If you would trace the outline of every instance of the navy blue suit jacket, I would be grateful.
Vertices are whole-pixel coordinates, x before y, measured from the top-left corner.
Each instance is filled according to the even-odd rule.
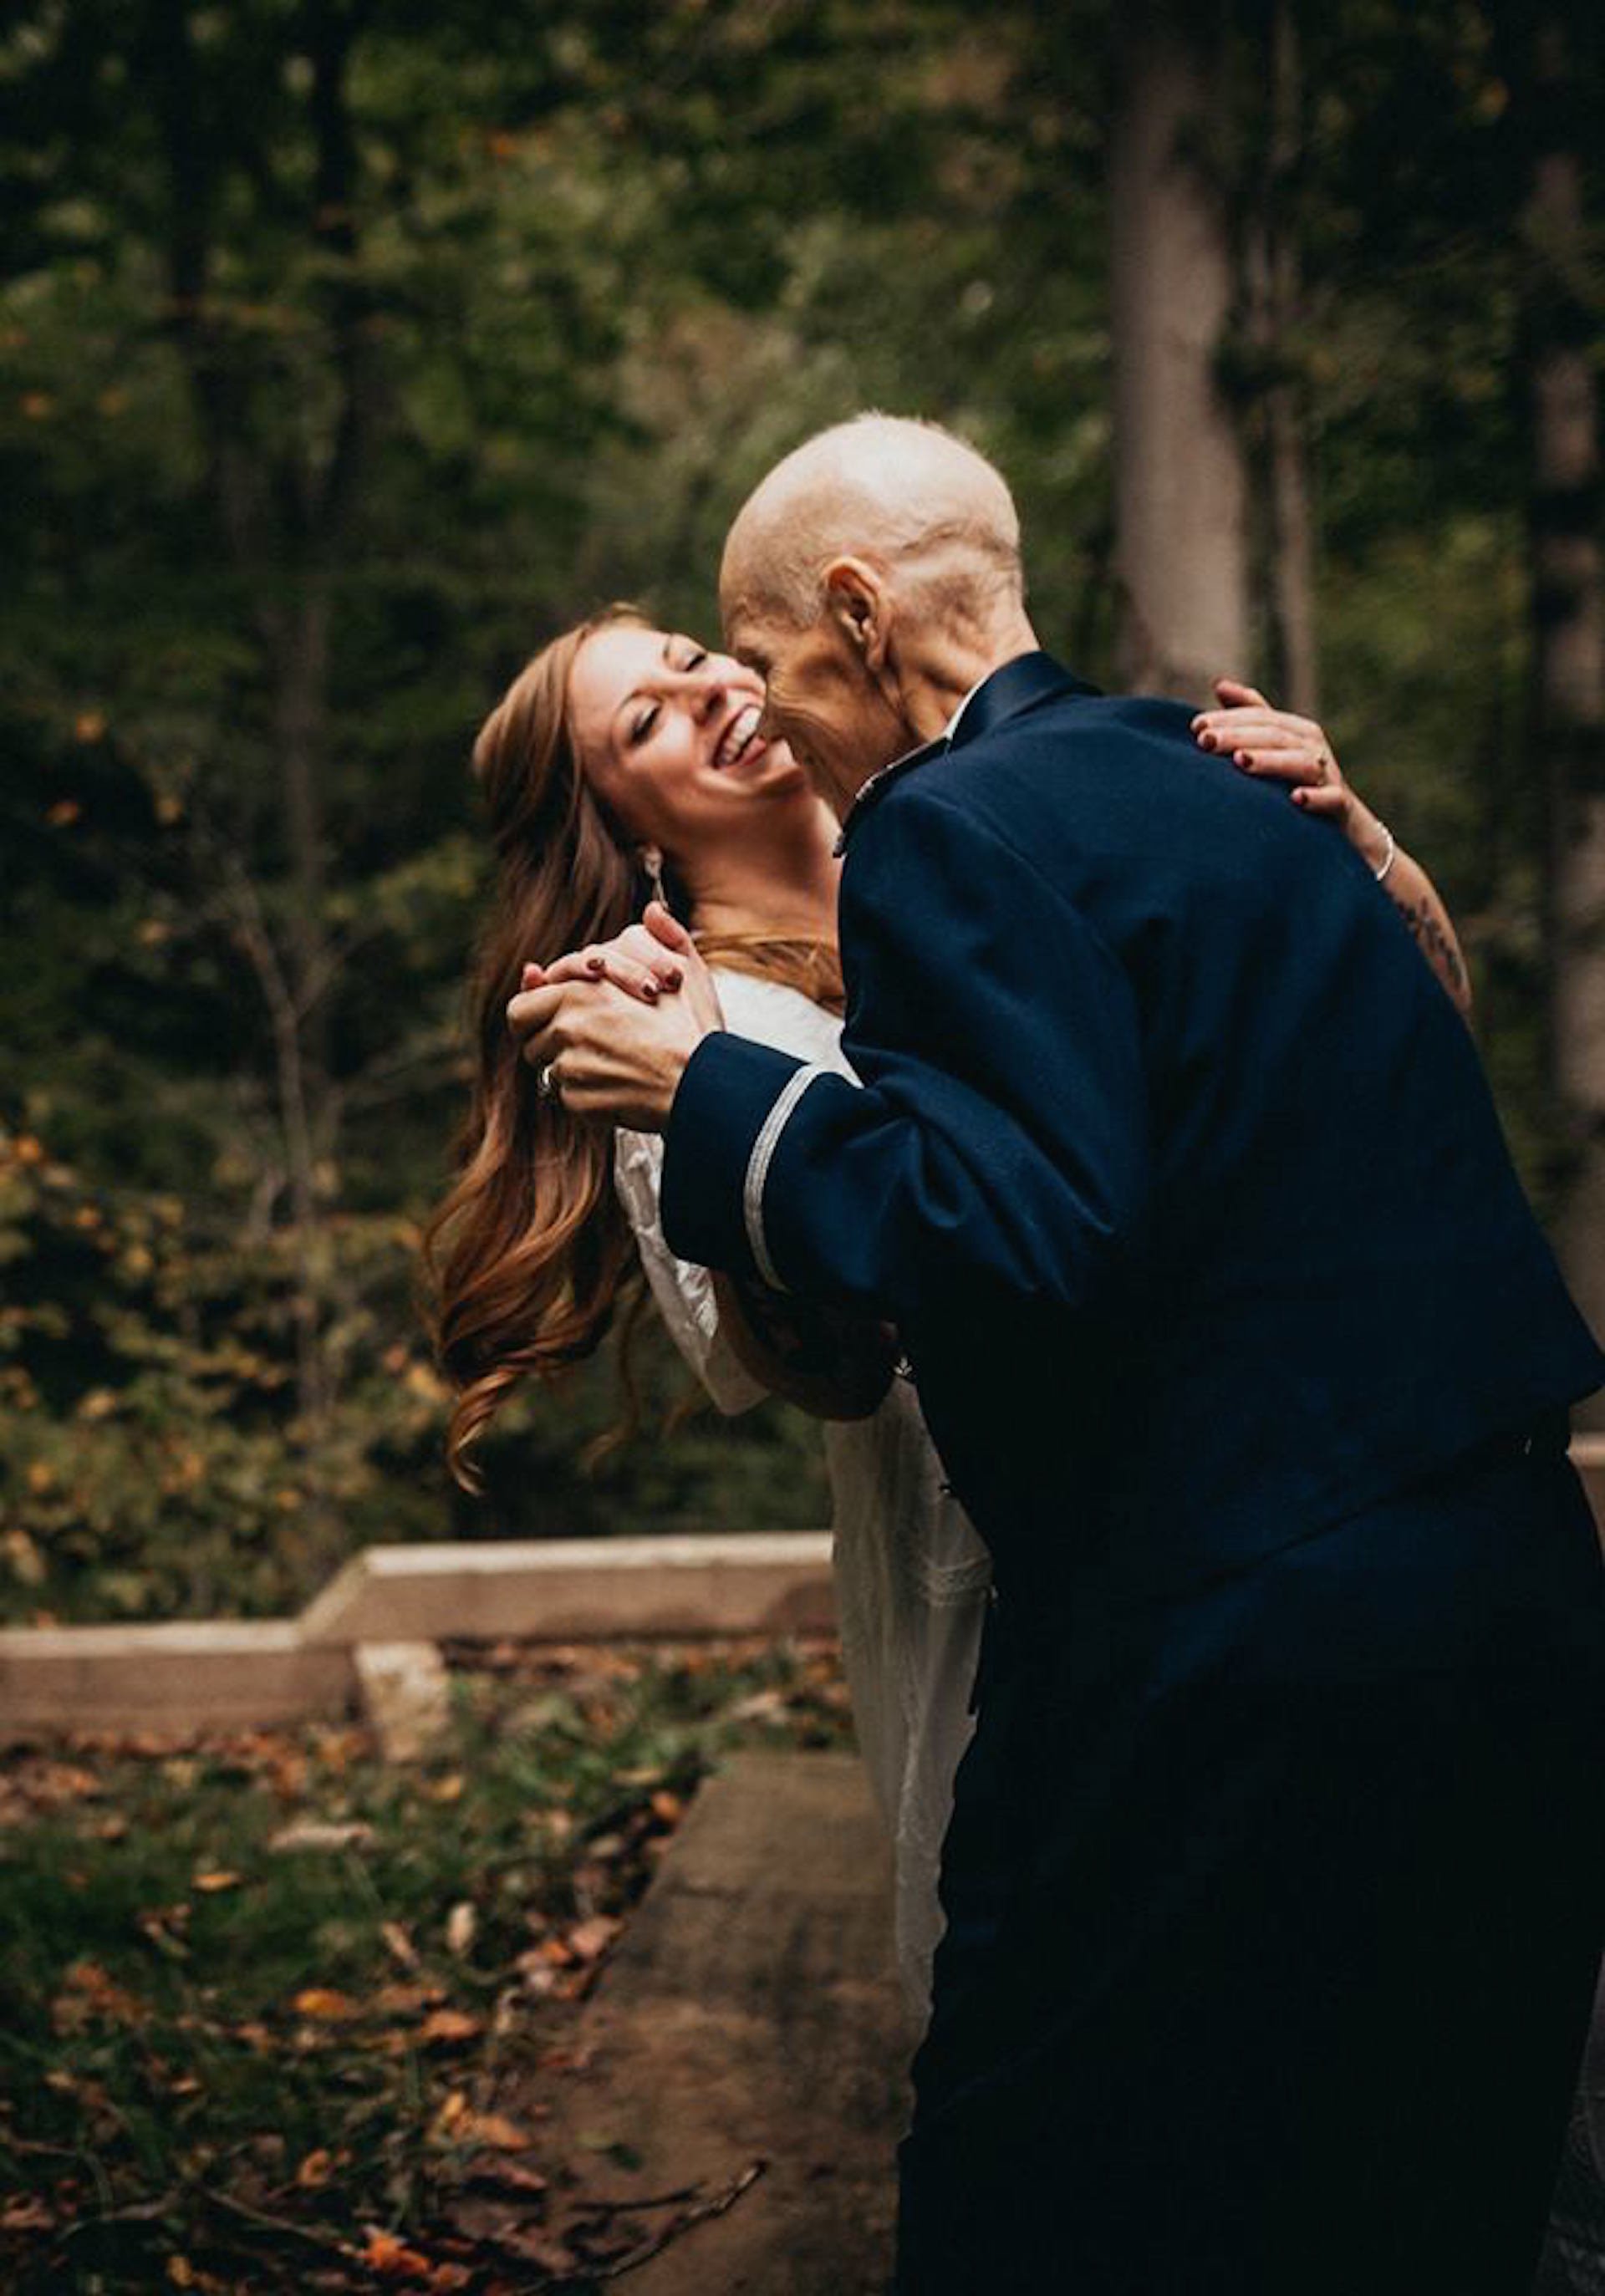
[[[704,1040],[682,1078],[666,1136],[665,1234],[681,1256],[885,1313],[899,1325],[948,1474],[992,1550],[1000,1587],[1054,1614],[1056,1590],[1101,1575],[1115,1601],[1151,1602],[1305,1537],[1601,1383],[1605,1362],[1571,1303],[1515,1178],[1470,1037],[1362,859],[1274,789],[1198,751],[1180,704],[1098,697],[1040,653],[1005,666],[972,698],[953,742],[874,784],[850,823],[840,908],[849,1054],[862,1089],[724,1032]]]

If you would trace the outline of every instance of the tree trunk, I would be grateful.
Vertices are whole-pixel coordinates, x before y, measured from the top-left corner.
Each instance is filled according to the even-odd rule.
[[[1114,414],[1117,564],[1123,595],[1121,670],[1126,685],[1206,701],[1214,676],[1248,673],[1247,492],[1242,447],[1234,416],[1219,385],[1219,351],[1235,299],[1226,203],[1205,161],[1212,109],[1211,75],[1203,51],[1206,28],[1189,29],[1159,0],[1131,0],[1115,12],[1118,86],[1110,158]]]
[[[286,927],[290,971],[315,1102],[320,1102],[327,1062],[326,998],[328,964],[325,838],[323,791],[327,770],[326,714],[328,668],[328,614],[323,583],[317,578],[305,578],[301,594],[282,615],[281,634],[270,652],[274,731],[284,804],[284,824],[290,873],[290,898]],[[327,1154],[331,1144],[318,1123],[319,1153]]]
[[[1563,17],[1552,11],[1535,27],[1530,111],[1534,137],[1527,226],[1529,277],[1526,316],[1531,456],[1530,519],[1534,643],[1534,745],[1547,777],[1552,1077],[1565,1122],[1568,1167],[1560,1233],[1560,1253],[1576,1297],[1596,1331],[1605,1331],[1605,606],[1599,530],[1601,450],[1597,397],[1591,357],[1592,320],[1577,292],[1587,265],[1583,167]]]
[[[1315,628],[1313,521],[1311,509],[1304,394],[1292,349],[1301,301],[1297,177],[1304,142],[1302,80],[1297,28],[1290,0],[1273,0],[1270,33],[1272,128],[1263,201],[1266,368],[1264,406],[1267,493],[1270,512],[1268,581],[1277,699],[1310,718],[1319,713],[1318,649]]]
[[[273,1034],[276,1090],[294,1260],[299,1420],[312,1474],[333,1407],[337,1370],[325,1345],[336,1275],[325,1202],[341,1110],[330,1072],[328,1006],[337,955],[329,931],[325,807],[332,588],[360,480],[375,398],[367,292],[358,273],[355,199],[360,162],[350,106],[349,63],[362,11],[336,0],[304,0],[300,27],[309,62],[313,173],[303,228],[323,266],[333,402],[325,439],[313,446],[280,378],[217,321],[210,301],[220,190],[235,156],[184,0],[151,0],[146,30],[170,176],[169,252],[174,333],[185,364],[209,466],[209,492],[226,552],[251,609],[268,692],[287,882],[277,922],[271,922],[243,869],[250,911],[244,940],[264,995]]]

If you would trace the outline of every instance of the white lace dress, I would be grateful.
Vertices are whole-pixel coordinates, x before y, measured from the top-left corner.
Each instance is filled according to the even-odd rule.
[[[844,1657],[860,1744],[894,1845],[897,1954],[904,1987],[921,2014],[928,2005],[931,1956],[942,1923],[936,1891],[940,1850],[951,1808],[953,1775],[973,1727],[968,1705],[991,1575],[986,1550],[961,1508],[942,1487],[942,1471],[910,1382],[899,1377],[868,1419],[822,1424],[834,1507],[833,1558]],[[740,1365],[721,1332],[709,1271],[675,1258],[663,1237],[659,1212],[663,1144],[657,1137],[621,1129],[615,1136],[615,1179],[655,1301],[677,1345],[721,1411],[735,1414],[761,1400],[766,1390]],[[724,970],[715,975],[727,1025],[735,1032],[852,1076],[840,1048],[840,1022],[796,990]]]

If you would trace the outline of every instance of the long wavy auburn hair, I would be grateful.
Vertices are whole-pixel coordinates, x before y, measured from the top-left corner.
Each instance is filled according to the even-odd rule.
[[[505,1019],[526,963],[613,937],[640,914],[651,890],[628,836],[585,780],[573,741],[568,690],[578,652],[596,631],[616,625],[652,626],[636,608],[614,604],[552,641],[528,662],[480,730],[472,753],[498,860],[497,880],[469,983],[476,1071],[453,1185],[425,1231],[424,1261],[436,1353],[455,1395],[446,1447],[451,1474],[468,1490],[482,1488],[471,1450],[508,1395],[527,1377],[553,1378],[596,1350],[622,1304],[627,1332],[646,1298],[633,1234],[613,1189],[612,1129],[571,1117],[556,1099],[543,1099]],[[843,994],[836,951],[826,945],[750,934],[699,939],[709,961],[786,983],[839,1013]],[[666,863],[670,904],[685,915],[684,894]]]

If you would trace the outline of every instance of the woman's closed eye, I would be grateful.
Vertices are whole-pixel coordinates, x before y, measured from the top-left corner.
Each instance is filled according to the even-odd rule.
[[[648,739],[655,728],[661,714],[661,705],[654,701],[643,707],[630,724],[629,737],[632,747]],[[692,646],[680,661],[670,663],[670,667],[682,676],[693,674],[709,660],[707,650]]]

